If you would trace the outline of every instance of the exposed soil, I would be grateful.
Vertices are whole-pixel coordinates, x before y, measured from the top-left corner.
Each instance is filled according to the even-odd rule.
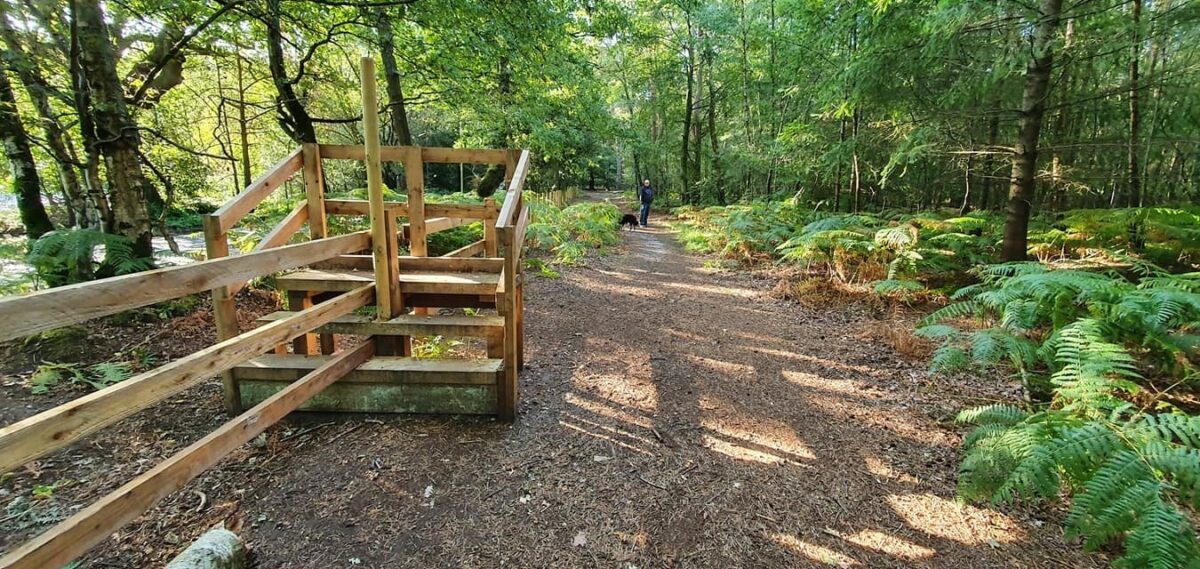
[[[953,489],[962,431],[947,421],[960,408],[1006,397],[1012,386],[996,378],[936,378],[878,341],[881,325],[862,310],[806,306],[771,295],[777,281],[765,274],[706,269],[703,259],[681,252],[659,217],[649,229],[625,232],[623,250],[553,280],[533,278],[527,288],[527,367],[521,378],[520,418],[512,425],[484,419],[383,416],[298,416],[274,428],[107,541],[85,559],[84,567],[139,567],[159,565],[202,531],[225,519],[241,519],[258,567],[817,567],[1102,567],[1106,561],[1062,540],[1059,510],[1009,508],[1003,513],[956,503]],[[69,513],[206,433],[223,420],[218,383],[209,382],[0,483],[4,502],[29,494],[33,485],[67,481],[41,507]],[[54,404],[49,398],[27,396],[11,377],[0,402],[7,422]],[[37,530],[7,528],[0,545],[8,549]]]

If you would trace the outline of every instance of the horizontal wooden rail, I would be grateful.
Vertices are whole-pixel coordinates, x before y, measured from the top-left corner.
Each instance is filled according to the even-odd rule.
[[[244,189],[233,199],[211,214],[217,220],[213,225],[218,234],[224,234],[275,190],[292,177],[294,173],[303,167],[302,149],[298,148],[291,153]]]
[[[495,219],[499,213],[495,207],[479,204],[435,204],[425,203],[425,215],[430,220],[440,217],[474,219]],[[326,199],[326,212],[331,215],[360,215],[365,216],[369,214],[369,202],[365,200],[339,199]],[[408,213],[407,205],[402,202],[384,202],[385,210],[397,217],[406,217]]]
[[[355,215],[364,216],[369,215],[369,204],[368,200],[345,199],[325,199],[327,215]],[[384,202],[385,210],[397,217],[403,217],[408,215],[407,204],[400,202]]]
[[[363,231],[350,234],[305,242],[238,256],[227,257],[175,267],[170,267],[49,289],[24,295],[0,299],[0,342],[204,291],[223,286],[237,285],[253,278],[370,248],[370,232]]]
[[[426,163],[500,164],[504,164],[508,153],[507,150],[430,147],[421,147],[421,160]],[[332,145],[322,144],[318,147],[322,159],[335,159],[365,161],[365,150],[363,145]],[[409,146],[380,146],[380,159],[384,162],[402,162]]]
[[[498,215],[497,228],[510,227],[516,223],[514,216],[517,211],[518,202],[520,202],[525,180],[529,169],[530,156],[528,150],[523,150],[515,168],[504,203]]]
[[[358,288],[282,320],[257,328],[116,384],[53,408],[0,429],[0,473],[7,472],[29,461],[65,446],[93,432],[234,366],[306,333],[336,318],[374,301],[374,284]]]
[[[371,357],[374,344],[369,342],[337,354],[327,362],[244,413],[159,464],[0,559],[0,567],[16,569],[34,569],[63,566],[103,540],[113,532],[139,516],[160,500],[183,486],[237,448],[246,443]]]

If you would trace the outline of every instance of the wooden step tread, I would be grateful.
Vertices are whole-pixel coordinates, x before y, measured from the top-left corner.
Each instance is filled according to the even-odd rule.
[[[494,385],[503,369],[503,361],[499,359],[421,359],[417,358],[374,356],[338,381],[350,383],[394,383]],[[251,380],[266,381],[293,381],[326,363],[333,356],[276,355],[272,354],[257,357],[233,368],[234,377],[239,381]]]
[[[365,335],[421,336],[428,335],[479,337],[499,337],[503,335],[504,318],[497,316],[434,315],[404,315],[385,321],[380,321],[369,316],[352,314],[340,317],[316,330],[322,333]],[[287,311],[278,311],[259,318],[259,323],[268,323],[288,317],[296,313]]]
[[[402,292],[428,294],[469,294],[476,295],[495,294],[500,278],[500,274],[490,273],[407,272],[399,274],[399,281]],[[374,282],[374,273],[364,271],[330,270],[308,269],[289,273],[276,278],[277,288],[284,290],[327,291],[349,291],[365,283]]]

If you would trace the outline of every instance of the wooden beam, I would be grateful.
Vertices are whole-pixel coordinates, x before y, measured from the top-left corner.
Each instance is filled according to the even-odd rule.
[[[430,218],[439,217],[459,218],[472,219],[495,219],[499,213],[493,205],[491,206],[484,204],[425,204],[425,215]]]
[[[370,200],[332,199],[325,200],[326,206],[326,210],[329,215],[369,215],[370,211]],[[384,208],[388,214],[394,217],[400,217],[407,216],[407,205],[402,202],[392,202],[384,201]]]
[[[254,251],[261,251],[279,247],[286,244],[299,230],[309,218],[310,210],[307,203],[302,202],[295,208],[282,220],[255,246]]]
[[[496,224],[498,216],[498,210],[497,215],[484,221],[484,257],[498,257],[498,243],[496,233]],[[490,197],[485,199],[484,205],[490,209],[495,208],[495,200]]]
[[[240,332],[237,316],[234,294],[230,286],[219,286],[211,290],[216,337],[219,342],[235,336]],[[204,217],[206,253],[209,260],[228,257],[229,253],[228,234],[219,234],[215,217]],[[240,412],[240,394],[231,374],[225,372],[222,376],[224,403],[227,413],[234,414]]]
[[[430,147],[422,149],[422,160],[426,162],[437,163],[500,164],[504,164],[509,150],[481,149],[449,148]],[[331,159],[364,160],[365,152],[362,145],[331,145],[323,144],[319,147],[322,158]],[[400,162],[404,160],[404,156],[410,147],[402,146],[380,146],[381,160],[385,162]]]
[[[485,252],[487,244],[486,240],[482,239],[447,253],[442,256],[447,257],[470,258]]]
[[[422,158],[424,162],[433,163],[456,163],[479,164],[504,164],[508,151],[501,149],[478,149],[456,148],[443,148],[431,147],[422,149]]]
[[[258,355],[369,303],[374,299],[374,285],[368,284],[345,294],[297,313],[292,317],[254,329],[167,364],[20,421],[0,430],[0,473],[7,472],[29,461],[65,446],[156,402],[171,396],[237,364]]]
[[[350,314],[338,318],[318,328],[318,332],[368,336],[375,335],[413,335],[422,336],[477,337],[500,338],[503,332],[503,318],[496,316],[435,315],[426,316],[414,315],[402,315],[386,321],[375,320],[366,315]],[[258,322],[263,323],[273,322],[291,316],[293,312],[279,311],[259,317]]]
[[[360,59],[361,94],[364,132],[364,165],[366,170],[375,282],[377,291],[377,305],[380,318],[389,318],[399,313],[397,279],[398,275],[397,248],[394,227],[395,217],[389,214],[384,205],[382,171],[380,156],[380,138],[375,64],[372,57],[365,56]]]
[[[341,352],[270,397],[164,461],[0,559],[0,567],[15,569],[37,569],[63,566],[105,539],[116,530],[135,519],[163,498],[180,489],[205,470],[216,464],[231,452],[254,438],[327,387],[369,359],[373,353],[372,344],[364,344]]]
[[[327,237],[328,231],[324,200],[324,194],[325,188],[323,170],[318,144],[313,143],[304,143],[301,147],[302,153],[303,175],[306,191],[306,202],[308,209],[308,214],[310,237],[316,239]]]
[[[525,179],[528,173],[530,156],[528,150],[523,150],[517,163],[509,186],[505,201],[498,216],[497,227],[510,227],[516,223],[514,216],[520,201]]]
[[[436,257],[426,257],[400,256],[399,261],[401,273],[418,272],[457,273],[498,273],[503,267],[503,259],[452,257],[448,256]]]
[[[219,233],[224,234],[275,190],[292,177],[294,173],[302,168],[302,148],[297,148],[291,153],[265,173],[255,180],[234,198],[215,211],[212,215],[217,218],[217,226]]]
[[[426,214],[424,202],[424,165],[421,155],[421,148],[409,146],[403,159],[408,201],[408,229],[406,233],[409,240],[409,248],[412,255],[417,256],[427,256],[426,227]]]
[[[527,206],[522,208],[513,234],[513,250],[512,254],[516,256],[519,264],[520,260],[523,255],[523,245],[527,228],[530,221],[530,211]]]
[[[237,285],[254,278],[349,253],[354,253],[370,247],[370,235],[366,231],[306,242],[243,255],[220,258],[177,267],[170,267],[71,285],[0,299],[0,342],[192,294],[225,286]],[[215,242],[212,247],[222,247]]]
[[[474,222],[476,220],[468,219],[439,217],[428,219],[425,225],[425,235],[436,233]],[[403,225],[403,236],[411,241],[412,233],[411,222]],[[417,252],[413,251],[414,255]]]
[[[517,337],[516,296],[517,290],[516,281],[518,259],[514,246],[514,229],[506,228],[500,235],[505,248],[504,267],[500,282],[504,288],[497,299],[499,311],[503,314],[505,321],[503,348],[504,369],[498,395],[498,414],[502,420],[514,420],[518,404],[517,397],[517,368],[518,356]]]

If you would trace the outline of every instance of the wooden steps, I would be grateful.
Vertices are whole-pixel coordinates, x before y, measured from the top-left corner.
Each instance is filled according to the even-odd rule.
[[[453,414],[497,414],[498,380],[504,371],[501,359],[424,359],[376,356],[368,360],[309,400],[301,409],[309,411],[342,411]],[[264,355],[233,368],[242,405],[251,406],[267,398],[327,362],[331,356]]]
[[[495,295],[500,281],[500,275],[495,273],[477,272],[408,272],[399,274],[400,289],[402,294],[454,295],[467,295],[478,296]],[[349,291],[364,284],[374,282],[374,276],[371,272],[351,270],[330,270],[308,269],[286,274],[276,278],[276,288],[286,291],[337,292]]]
[[[361,335],[410,336],[434,336],[502,338],[504,321],[502,317],[494,316],[438,315],[434,316],[418,315],[404,315],[385,321],[379,321],[369,316],[350,314],[338,318],[314,331],[321,333]],[[289,317],[294,312],[278,311],[259,318],[259,323],[267,323]]]

